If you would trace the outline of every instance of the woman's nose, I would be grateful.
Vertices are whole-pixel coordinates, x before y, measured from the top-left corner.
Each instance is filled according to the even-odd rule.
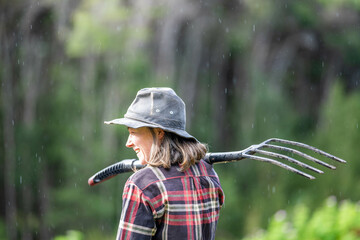
[[[131,148],[133,145],[130,134],[129,136],[126,143],[126,147]]]

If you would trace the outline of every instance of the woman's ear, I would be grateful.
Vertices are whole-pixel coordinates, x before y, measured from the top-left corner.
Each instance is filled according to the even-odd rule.
[[[163,138],[165,133],[163,129],[157,128],[155,130],[156,138],[161,141],[162,141]]]

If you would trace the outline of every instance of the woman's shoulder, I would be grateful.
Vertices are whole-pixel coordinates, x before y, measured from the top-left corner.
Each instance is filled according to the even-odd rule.
[[[138,171],[137,171],[130,176],[127,182],[129,183],[127,184],[134,184],[138,187],[143,190],[144,189],[150,185],[160,181],[158,176],[157,172],[159,172],[159,168],[155,167],[148,166]]]
[[[210,176],[212,175],[217,176],[217,175],[214,169],[213,168],[212,164],[208,163],[208,162],[202,159],[195,165],[198,167],[202,175],[210,175]]]

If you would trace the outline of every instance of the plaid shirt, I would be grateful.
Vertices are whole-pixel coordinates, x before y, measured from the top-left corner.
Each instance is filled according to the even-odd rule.
[[[117,237],[117,239],[169,239],[173,240],[180,239],[215,239],[215,232],[220,209],[224,201],[224,195],[217,175],[211,165],[201,160],[200,162],[192,166],[186,172],[180,172],[175,165],[167,170],[161,167],[147,167],[133,174],[128,180],[125,185],[123,195],[123,205]]]

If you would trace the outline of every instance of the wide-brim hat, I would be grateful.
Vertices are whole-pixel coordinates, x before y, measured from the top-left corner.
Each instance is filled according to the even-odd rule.
[[[124,125],[131,128],[149,127],[154,128],[159,128],[165,131],[171,132],[185,138],[197,140],[197,139],[185,131],[186,123],[186,110],[185,104],[181,98],[177,95],[173,89],[169,88],[145,88],[140,90],[139,90],[134,100],[124,116],[125,117],[103,122],[106,124],[117,124]]]

